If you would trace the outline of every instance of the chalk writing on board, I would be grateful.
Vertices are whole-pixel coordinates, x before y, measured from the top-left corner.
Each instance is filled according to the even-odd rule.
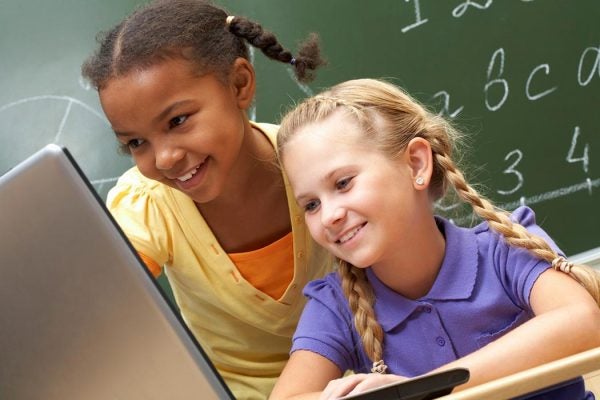
[[[587,86],[594,77],[594,72],[600,78],[600,46],[596,47],[589,47],[585,48],[581,55],[578,67],[577,77],[578,83],[582,86]],[[586,78],[582,79],[585,72],[585,63],[591,60],[591,67],[590,67]]]
[[[540,92],[536,94],[531,94],[530,86],[533,78],[537,71],[543,70],[547,76],[550,72],[550,66],[547,64],[540,64],[532,70],[527,80],[525,89],[526,93],[526,96],[529,100],[534,101],[539,99],[553,92],[557,89],[557,86],[554,86],[544,91]]]
[[[509,195],[514,193],[520,189],[523,186],[524,180],[523,174],[515,168],[522,161],[523,155],[522,150],[516,149],[508,153],[504,159],[506,161],[513,159],[512,163],[502,172],[505,174],[512,174],[517,178],[517,183],[512,189],[508,190],[497,190],[497,193],[504,195]]]
[[[470,9],[477,10],[487,10],[492,6],[493,0],[478,1],[472,0],[466,0],[462,2],[452,10],[451,15],[455,18],[462,18]],[[420,0],[405,0],[405,3],[413,3],[414,7],[415,22],[406,26],[401,29],[401,32],[404,33],[423,25],[428,22],[429,18],[423,18],[421,14]],[[532,2],[535,0],[520,0],[524,3]]]
[[[441,109],[437,114],[441,116],[444,115],[448,115],[452,119],[458,116],[462,110],[463,110],[464,106],[460,106],[453,111],[450,110],[450,95],[447,91],[441,90],[443,91],[439,91],[433,95],[433,100],[438,98],[442,98],[443,104]]]
[[[495,111],[502,107],[508,97],[509,91],[508,82],[502,77],[504,73],[505,52],[503,48],[498,48],[493,54],[487,69],[487,78],[488,80],[484,87],[485,99],[486,108],[491,111]],[[502,85],[503,91],[503,97],[495,104],[490,104],[488,97],[490,88],[498,84]],[[494,75],[496,78],[489,80]]]
[[[600,186],[600,178],[593,180],[587,176],[583,182],[528,197],[521,196],[519,200],[500,205],[501,208],[508,209],[512,209],[522,205],[531,205],[545,201],[551,200],[584,190],[588,191],[589,195],[593,194],[593,188]],[[590,154],[590,143],[578,143],[581,135],[581,128],[575,125],[568,150],[565,159],[569,163],[580,163],[584,173],[587,174],[589,170]],[[525,174],[517,168],[524,157],[523,151],[519,149],[514,149],[507,154],[503,159],[510,164],[502,173],[515,177],[516,183],[512,188],[506,190],[500,189],[495,192],[500,195],[507,196],[515,193],[522,188],[525,182]],[[458,207],[460,203],[445,205],[438,201],[436,208],[445,211],[449,211]]]
[[[301,91],[306,95],[310,97],[313,96],[313,92],[311,88],[309,86],[298,81],[292,68],[290,66],[287,70],[291,78],[298,86]]]
[[[505,49],[501,47],[493,52],[486,71],[487,80],[483,86],[485,108],[489,111],[497,111],[505,104],[509,96],[509,81],[504,75],[506,55]],[[525,97],[530,101],[536,101],[556,91],[558,86],[552,86],[547,83],[551,80],[551,68],[549,64],[543,63],[533,68],[529,74],[524,86]],[[582,52],[577,65],[576,78],[579,85],[583,87],[589,85],[594,78],[600,78],[600,46],[596,47],[586,47]],[[438,115],[445,115],[453,119],[463,111],[464,106],[460,106],[451,111],[450,106],[451,94],[445,90],[441,90],[432,95],[432,100],[442,99],[443,105]],[[545,77],[544,82],[547,86],[539,83]],[[533,89],[534,85],[538,89]]]
[[[585,173],[589,172],[588,171],[589,163],[589,143],[584,144],[582,153],[581,157],[577,157],[574,155],[580,133],[580,127],[576,126],[574,129],[574,133],[572,137],[571,144],[567,155],[566,160],[571,163],[582,162],[582,167]]]
[[[408,31],[428,22],[428,19],[422,19],[421,17],[420,6],[420,1],[418,0],[412,0],[414,2],[415,20],[416,20],[414,23],[404,27],[401,29],[402,33],[406,33]],[[406,2],[410,2],[411,0],[405,0]]]
[[[593,194],[593,188],[600,187],[600,178],[592,180],[589,176],[582,182],[578,183],[531,196],[521,196],[518,200],[498,205],[500,208],[509,210],[524,205],[530,205],[563,197],[581,191],[586,190],[590,196]],[[589,169],[590,153],[590,147],[589,143],[582,144],[578,143],[581,133],[581,128],[577,125],[574,129],[570,145],[565,160],[570,163],[581,163],[582,170],[587,174]],[[518,165],[522,160],[525,154],[519,149],[514,149],[507,154],[504,160],[510,162],[510,165],[502,172],[514,176],[516,180],[515,186],[507,190],[496,190],[499,195],[510,195],[518,191],[524,185],[525,179],[524,173],[518,170]],[[449,211],[460,206],[460,203],[445,205],[441,202],[438,202],[435,207],[443,211]],[[467,222],[471,217],[465,216],[452,221],[462,223]],[[578,149],[581,152],[579,156],[575,154]]]
[[[53,100],[66,101],[68,104],[63,119],[67,118],[70,111],[72,105],[75,104],[82,107],[86,110],[90,112],[108,125],[108,123],[102,114],[97,111],[92,107],[81,101],[72,97],[67,96],[51,95],[39,95],[41,96],[36,96],[20,99],[10,103],[0,106],[0,113],[5,111],[16,106],[26,103],[44,100]]]
[[[452,11],[452,16],[456,18],[462,17],[469,8],[471,7],[482,10],[489,8],[494,0],[487,0],[483,5],[477,2],[472,0],[467,0],[462,3],[456,7]]]
[[[544,202],[549,201],[573,194],[582,191],[588,191],[589,195],[592,195],[593,188],[597,188],[600,187],[600,178],[594,180],[587,178],[582,182],[548,191],[543,193],[525,197],[525,196],[520,197],[519,200],[500,204],[498,204],[498,207],[505,210],[512,210],[520,206],[527,205],[533,205]],[[461,203],[455,203],[447,205],[437,202],[434,207],[444,212],[450,211],[459,207]],[[461,225],[465,223],[468,223],[474,219],[470,214],[462,217],[452,219],[451,222]]]

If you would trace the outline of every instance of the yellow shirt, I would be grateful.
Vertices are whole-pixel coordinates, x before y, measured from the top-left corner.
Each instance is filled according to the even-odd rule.
[[[237,399],[266,399],[288,358],[291,340],[305,300],[301,292],[307,282],[324,275],[328,272],[322,250],[314,245],[304,224],[302,212],[297,206],[287,180],[285,180],[293,235],[294,267],[293,279],[281,297],[276,300],[257,289],[243,278],[229,257],[221,247],[192,200],[182,192],[146,178],[134,167],[125,173],[109,193],[107,201],[108,207],[136,249],[160,265],[164,265],[175,298],[183,318],[231,389]],[[265,124],[253,124],[275,144],[277,126]]]

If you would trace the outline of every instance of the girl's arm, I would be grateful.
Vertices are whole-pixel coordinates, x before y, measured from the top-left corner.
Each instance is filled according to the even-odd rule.
[[[328,359],[314,352],[303,350],[297,350],[292,353],[268,400],[275,400],[292,399],[296,400],[307,399],[318,399],[321,393],[330,381],[341,377],[342,373],[338,367]]]
[[[439,368],[464,367],[470,370],[470,380],[463,385],[459,386],[459,390],[476,385],[593,348],[600,346],[600,309],[585,289],[571,277],[549,268],[540,275],[532,289],[530,301],[535,317],[483,348],[460,359]]]

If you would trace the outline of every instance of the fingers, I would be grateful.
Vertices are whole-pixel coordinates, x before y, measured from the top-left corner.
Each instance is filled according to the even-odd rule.
[[[375,373],[373,374],[357,374],[330,381],[329,383],[321,395],[320,400],[331,400],[338,399],[343,396],[356,394],[385,385],[392,383],[406,380],[407,378],[401,376],[390,374],[381,374]]]
[[[360,383],[367,378],[368,374],[355,374],[333,380],[329,382],[319,398],[321,400],[332,400],[337,399],[349,393]]]

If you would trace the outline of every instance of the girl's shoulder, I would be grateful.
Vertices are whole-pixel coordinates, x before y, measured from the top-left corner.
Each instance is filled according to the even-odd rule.
[[[512,246],[507,241],[502,234],[491,226],[488,221],[484,221],[473,227],[465,227],[457,225],[452,221],[438,216],[435,217],[439,228],[446,238],[446,253],[445,260],[455,260],[465,256],[465,254],[477,254],[491,256],[500,252],[507,255],[515,251],[526,251],[526,250]],[[550,240],[549,236],[537,225],[534,211],[528,207],[524,206],[518,208],[511,213],[510,218],[513,223],[517,223],[521,225],[529,232],[542,237],[547,240]]]
[[[133,189],[148,190],[154,190],[160,183],[154,180],[145,177],[139,170],[135,165],[129,169],[122,174],[118,179],[115,187],[121,186]]]
[[[341,285],[341,281],[338,272],[331,272],[322,278],[311,281],[304,287],[303,294],[308,298],[317,300],[322,302],[345,301],[345,299]]]
[[[348,301],[342,289],[340,275],[336,272],[332,272],[320,279],[314,280],[308,283],[304,288],[303,293],[307,298],[310,305],[309,309],[321,318],[328,313],[335,315],[337,319],[342,320],[351,325],[353,317],[349,307]]]
[[[511,221],[524,227],[529,233],[542,238],[556,251],[560,254],[564,254],[563,253],[550,236],[537,222],[535,212],[530,207],[524,206],[520,206],[513,211],[510,215]],[[476,234],[483,235],[492,241],[502,243],[506,242],[501,233],[495,231],[489,226],[488,222],[484,222],[473,228],[473,229]],[[513,246],[506,245],[510,248],[517,251],[526,251],[526,250]]]
[[[523,226],[529,230],[531,228],[537,227],[535,212],[531,208],[527,206],[520,206],[510,213],[510,218],[513,223],[517,223]],[[485,232],[491,230],[492,230],[487,221],[484,221],[478,225],[473,228],[474,232],[477,233]]]
[[[167,195],[171,189],[167,186],[156,181],[150,179],[141,174],[137,167],[132,167],[120,176],[115,184],[108,193],[106,202],[110,210],[111,209],[123,206],[128,207],[135,207],[152,202],[161,201],[158,199],[166,199],[172,196]]]
[[[279,129],[279,125],[268,123],[262,123],[250,121],[250,125],[262,132],[271,142],[275,146],[277,138],[277,133]]]

